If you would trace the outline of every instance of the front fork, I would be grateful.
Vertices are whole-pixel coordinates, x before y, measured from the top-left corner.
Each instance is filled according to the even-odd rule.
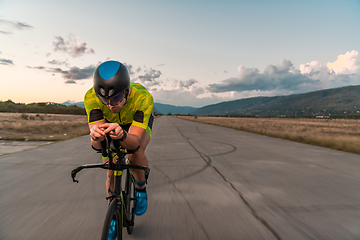
[[[119,204],[119,207],[123,217],[123,223],[124,227],[130,226],[134,226],[133,217],[134,216],[130,216],[131,212],[127,211],[126,211],[125,207],[126,208],[124,200],[125,198],[131,198],[129,197],[131,196],[126,196],[125,192],[121,191],[121,192],[116,192],[120,189],[121,190],[121,183],[123,171],[116,171],[118,170],[114,171],[114,193],[110,190],[112,193],[109,197],[105,198],[111,201],[110,202],[114,200],[116,198]],[[131,177],[129,171],[128,174],[129,179],[130,177],[131,184],[134,184]],[[130,204],[131,199],[129,199],[128,205],[129,204]]]

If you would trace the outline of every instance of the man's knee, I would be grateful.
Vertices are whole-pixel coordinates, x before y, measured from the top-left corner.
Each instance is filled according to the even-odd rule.
[[[145,153],[146,148],[150,140],[150,138],[149,134],[145,132],[143,136],[140,141],[140,145],[137,151],[133,154],[130,154],[135,158],[142,158]]]
[[[130,161],[135,161],[144,157],[145,153],[145,150],[141,145],[138,150],[134,153],[129,155],[128,154]]]
[[[140,141],[140,147],[144,149],[146,148],[150,140],[150,135],[146,132],[145,132],[142,137]]]

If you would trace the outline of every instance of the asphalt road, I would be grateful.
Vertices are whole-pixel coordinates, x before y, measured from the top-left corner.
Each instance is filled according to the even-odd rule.
[[[152,139],[147,150],[151,170],[148,187],[149,209],[144,215],[136,218],[134,233],[130,236],[126,235],[124,239],[308,239],[360,239],[360,155],[353,154],[316,147],[215,126],[207,125],[165,116],[155,119]],[[85,170],[78,174],[79,184],[73,183],[70,177],[71,170],[80,164],[101,162],[100,156],[91,149],[88,135],[78,138],[7,155],[0,156],[0,239],[64,239],[68,240],[99,239],[107,206],[105,198],[105,171],[98,169]]]

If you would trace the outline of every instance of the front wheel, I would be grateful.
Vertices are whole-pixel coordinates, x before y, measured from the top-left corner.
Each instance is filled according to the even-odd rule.
[[[122,224],[123,216],[122,217],[123,213],[122,207],[118,204],[118,199],[113,199],[108,208],[104,223],[101,239],[102,240],[122,240],[122,230],[123,222]]]
[[[134,212],[135,202],[135,181],[132,175],[128,169],[126,176],[125,187],[125,193],[126,199],[125,197],[126,214],[128,217],[129,218],[125,220],[128,222],[127,231],[128,234],[131,235],[133,231],[134,221],[135,216]]]

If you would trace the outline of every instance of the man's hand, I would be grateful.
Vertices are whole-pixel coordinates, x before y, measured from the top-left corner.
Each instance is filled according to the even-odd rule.
[[[115,140],[120,139],[121,139],[124,133],[124,131],[119,124],[115,123],[106,123],[99,126],[100,128],[104,129],[104,134],[109,133],[110,137]]]
[[[102,126],[98,124],[93,124],[91,125],[90,126],[90,134],[91,138],[95,141],[103,141],[105,138],[105,134],[104,130],[106,129],[100,127]]]

